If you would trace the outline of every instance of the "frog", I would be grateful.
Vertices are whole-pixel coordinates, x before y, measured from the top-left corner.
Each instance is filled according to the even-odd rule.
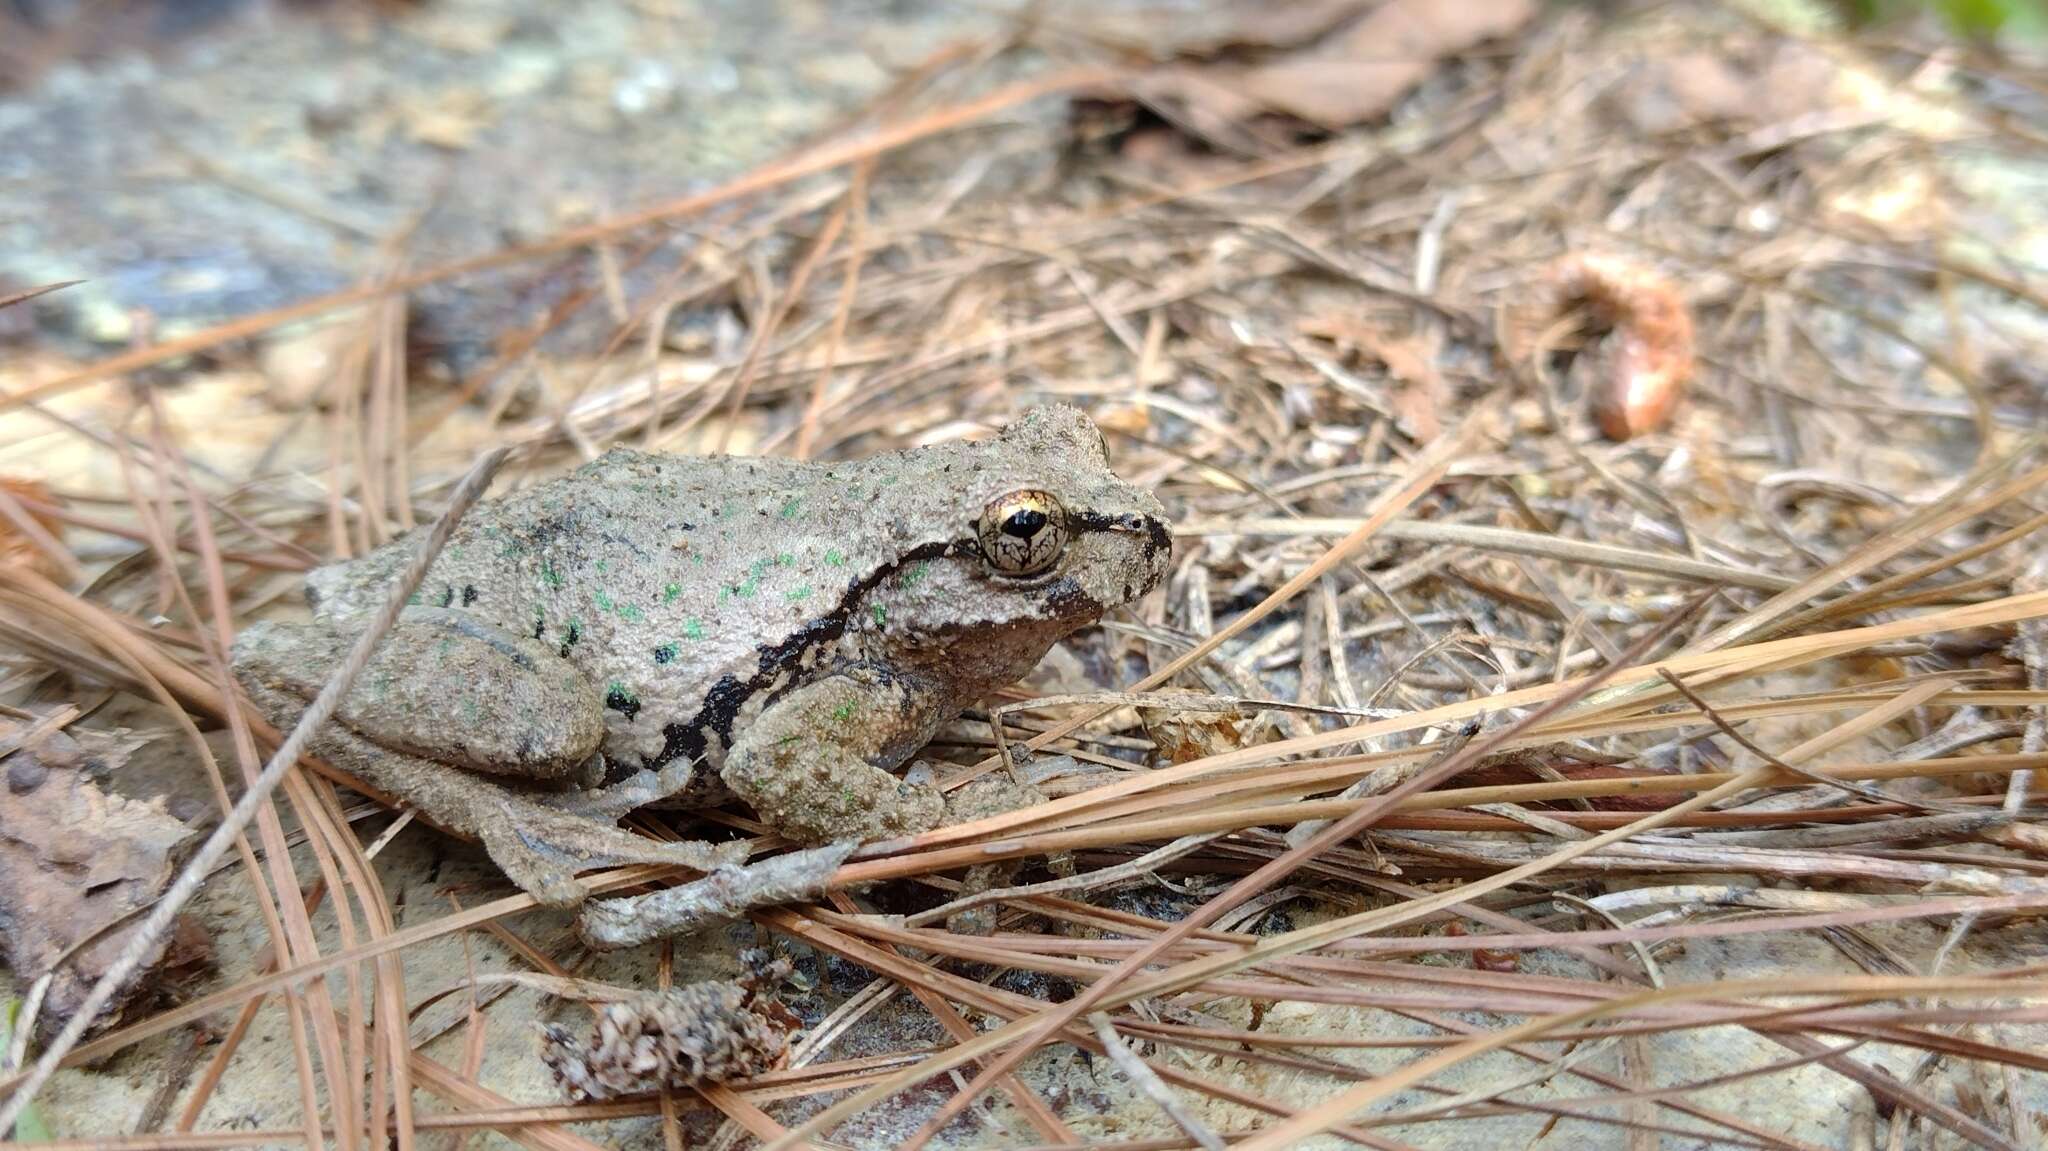
[[[1160,500],[1114,473],[1102,431],[1077,407],[1031,407],[992,437],[938,442],[849,461],[659,454],[616,446],[568,473],[479,503],[460,523],[310,750],[372,789],[404,802],[441,828],[477,839],[506,877],[545,905],[572,906],[585,894],[576,872],[634,861],[718,867],[744,846],[662,842],[621,829],[617,821],[638,808],[744,801],[765,829],[799,845],[917,835],[945,821],[946,800],[912,760],[942,725],[979,699],[1026,676],[1055,643],[1154,590],[1169,568],[1173,534]],[[418,545],[410,532],[358,557],[315,568],[303,578],[310,618],[246,624],[232,647],[232,672],[251,702],[279,728],[294,723],[387,599]]]

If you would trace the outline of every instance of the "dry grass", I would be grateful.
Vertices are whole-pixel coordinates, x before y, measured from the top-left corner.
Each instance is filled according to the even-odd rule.
[[[1958,172],[1961,157],[2040,152],[1983,93],[2041,78],[1944,47],[1939,85],[1924,46],[1809,42],[1726,13],[1597,24],[1564,8],[1502,47],[1451,63],[1385,122],[1249,156],[1196,150],[1164,127],[1052,115],[1059,98],[1131,81],[1124,61],[1057,21],[1036,31],[1076,66],[998,85],[1014,44],[952,49],[892,87],[861,124],[721,188],[457,264],[412,268],[394,237],[385,270],[353,290],[71,368],[13,390],[9,409],[131,379],[121,419],[70,426],[117,455],[128,502],[5,496],[10,523],[54,523],[101,546],[89,562],[53,538],[0,571],[10,688],[71,684],[85,716],[113,689],[154,702],[211,773],[223,813],[280,737],[233,703],[221,657],[234,627],[318,559],[361,552],[433,517],[477,448],[510,449],[502,489],[616,444],[831,457],[966,433],[1049,396],[1084,403],[1111,433],[1121,473],[1162,493],[1183,532],[1170,588],[1082,644],[1120,693],[1002,709],[1004,754],[1061,749],[1079,760],[1038,807],[860,849],[817,902],[757,912],[762,928],[875,971],[879,983],[819,1026],[800,1066],[692,1094],[579,1106],[520,1106],[482,1087],[477,1070],[423,1055],[398,958],[424,941],[483,930],[552,977],[574,966],[517,933],[531,899],[505,896],[401,929],[333,771],[291,769],[233,849],[271,935],[261,973],[121,1025],[68,1053],[73,1066],[207,1020],[230,1021],[173,1119],[102,1147],[419,1146],[425,1133],[495,1130],[526,1146],[592,1148],[590,1122],[658,1114],[671,1147],[686,1113],[708,1107],[766,1148],[829,1144],[836,1124],[954,1070],[906,1151],[999,1092],[1020,1119],[1006,1145],[1285,1148],[1321,1132],[1380,1148],[1443,1143],[1463,1120],[1521,1113],[1607,1124],[1628,1147],[1677,1131],[1718,1146],[1813,1147],[1717,1090],[1814,1064],[1857,1084],[1889,1146],[2035,1146],[2022,1078],[2047,1074],[2043,968],[1954,964],[1977,930],[2037,922],[2048,901],[2048,845],[2032,769],[2048,765],[2048,589],[2038,556],[2048,515],[2037,326],[2048,298],[2040,272],[1998,260],[2009,221]],[[1548,287],[1557,260],[1594,252],[1661,269],[1690,307],[1700,359],[1674,424],[1618,444],[1598,436],[1587,400],[1599,356]],[[352,325],[322,395],[240,475],[200,466],[148,374],[328,314]],[[547,266],[573,280],[552,311],[457,385],[408,377],[403,299],[426,284]],[[1790,51],[1834,78],[1799,107],[1654,130],[1621,114],[1631,83],[1681,57],[1678,44],[1752,62]],[[304,1119],[294,1130],[197,1130],[198,1119],[260,1010],[286,1015]],[[1164,1116],[1158,1137],[1095,1139],[1017,1072],[1051,1043],[1103,1053]],[[1809,934],[1866,971],[1670,983],[1664,968],[1688,942]],[[1005,892],[997,935],[954,934],[936,914],[969,864],[1067,854],[1085,877]],[[939,1048],[833,1059],[830,1038],[900,986],[948,1032]],[[1704,1035],[1739,1027],[1787,1053],[1703,1083],[1660,1077],[1647,1039]],[[1293,1002],[1388,1014],[1422,1028],[1410,1038],[1262,1030],[1265,1012]],[[1091,898],[1158,874],[1205,896],[1172,922]],[[581,356],[542,351],[544,334],[578,310],[611,307],[614,338]],[[1447,1089],[1430,1076],[1502,1052],[1521,1068],[1482,1090]],[[1210,740],[1180,761],[1138,762],[1164,743],[1133,700]],[[1054,1004],[976,978],[989,969],[1054,975],[1080,990]],[[1938,950],[1894,957],[1868,932],[1918,920],[1947,933]],[[671,317],[725,312],[741,324],[731,347],[676,336]],[[1850,1056],[1866,1043],[1922,1053],[1921,1077],[1892,1078]],[[590,877],[599,893],[687,879],[644,866]],[[949,787],[1003,766],[992,733],[945,777]],[[1246,928],[1286,901],[1334,911],[1284,930]],[[1223,1062],[1317,1083],[1283,1099]],[[10,713],[20,734],[53,711],[48,694]],[[1536,954],[1568,958],[1576,976],[1525,970]],[[763,854],[785,846],[733,812]],[[231,732],[223,766],[200,724]],[[1396,1052],[1381,1074],[1344,1057]]]

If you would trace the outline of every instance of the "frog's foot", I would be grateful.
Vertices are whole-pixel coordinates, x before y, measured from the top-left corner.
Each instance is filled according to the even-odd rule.
[[[494,864],[518,887],[544,906],[572,909],[583,902],[587,889],[574,877],[577,871],[589,866],[585,860],[555,850],[542,836],[532,834],[508,808],[502,821],[487,821],[479,830],[482,841]]]
[[[628,832],[607,823],[534,803],[525,796],[494,788],[497,818],[479,820],[476,830],[495,864],[520,888],[546,906],[572,907],[582,902],[587,889],[575,878],[577,872],[632,863],[678,865],[705,872],[746,859],[746,844],[740,841],[716,845],[698,841],[659,841]],[[479,795],[479,809],[493,802]]]
[[[872,839],[914,834],[939,825],[945,803],[931,785],[902,780],[887,770],[928,739],[940,717],[936,698],[905,679],[857,666],[791,691],[764,710],[731,747],[722,770],[723,781],[778,832],[803,842],[819,843],[840,839]]]
[[[950,827],[1028,807],[1045,801],[1036,787],[1001,770],[971,781],[946,796],[945,824]],[[964,873],[960,895],[964,898],[1011,885],[1026,861],[1020,858],[973,865]],[[994,902],[957,911],[946,919],[947,929],[955,934],[985,936],[995,932],[1000,907]]]

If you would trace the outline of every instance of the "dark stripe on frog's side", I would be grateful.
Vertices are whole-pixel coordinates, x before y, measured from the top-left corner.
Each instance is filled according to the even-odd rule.
[[[853,578],[831,611],[806,622],[780,644],[758,646],[757,670],[744,681],[729,672],[705,692],[703,708],[687,722],[670,723],[663,728],[664,747],[643,766],[655,770],[679,757],[701,759],[713,734],[728,748],[733,741],[733,726],[743,706],[758,693],[771,687],[780,677],[799,665],[810,648],[835,641],[843,636],[862,599],[879,584],[908,565],[977,547],[972,538],[921,545],[862,577]]]
[[[1143,558],[1148,565],[1162,552],[1170,552],[1172,544],[1170,530],[1163,521],[1133,513],[1120,516],[1111,516],[1085,512],[1073,514],[1072,527],[1077,533],[1091,531],[1122,531],[1132,533],[1142,531],[1145,535]],[[1131,599],[1135,589],[1125,586],[1124,595],[1126,600]]]

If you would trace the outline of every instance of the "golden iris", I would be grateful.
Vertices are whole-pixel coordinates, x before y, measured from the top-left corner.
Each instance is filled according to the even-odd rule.
[[[1028,489],[1011,492],[992,501],[985,507],[977,527],[978,542],[990,567],[1000,574],[1020,577],[1040,574],[1055,564],[1069,537],[1066,509],[1055,496],[1047,491]]]

